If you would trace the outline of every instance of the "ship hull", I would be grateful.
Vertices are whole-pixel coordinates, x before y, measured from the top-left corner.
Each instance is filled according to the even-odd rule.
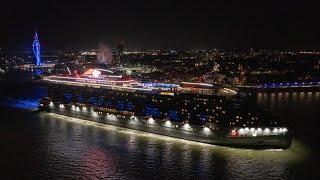
[[[97,112],[90,110],[86,110],[85,112],[81,110],[72,110],[71,105],[67,105],[63,108],[46,106],[39,109],[62,115],[96,122],[130,129],[173,137],[176,138],[216,145],[244,148],[257,149],[285,149],[290,147],[292,139],[290,132],[285,135],[277,135],[250,137],[245,137],[241,136],[233,137],[226,135],[221,134],[221,132],[204,132],[200,130],[201,128],[194,127],[192,130],[184,130],[181,127],[177,128],[175,126],[171,127],[164,127],[165,120],[155,120],[151,125],[145,117],[138,117],[135,119],[121,115],[112,115],[103,113],[99,114]]]

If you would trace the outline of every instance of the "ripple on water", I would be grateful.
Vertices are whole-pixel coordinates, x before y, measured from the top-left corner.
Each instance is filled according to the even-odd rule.
[[[96,123],[68,117],[45,113],[25,113],[23,117],[23,121],[17,121],[24,124],[16,132],[22,131],[31,137],[30,155],[32,162],[29,167],[32,171],[32,177],[51,179],[61,179],[65,178],[82,179],[181,179],[256,179],[291,179],[295,165],[303,161],[308,154],[308,149],[297,141],[293,141],[293,147],[287,150],[281,151],[269,151],[249,150],[221,147],[167,137],[131,130]]]

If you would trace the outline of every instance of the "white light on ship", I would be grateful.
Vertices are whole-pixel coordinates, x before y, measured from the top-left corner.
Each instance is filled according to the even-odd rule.
[[[137,121],[137,117],[135,116],[131,116],[130,119],[136,121]]]
[[[59,107],[60,109],[64,109],[65,108],[63,104],[60,104]]]
[[[138,122],[138,120],[136,116],[133,115],[129,118],[131,119],[130,123],[137,124]]]
[[[191,129],[190,125],[187,123],[183,125],[183,129],[187,130]]]
[[[283,128],[283,132],[285,133],[289,130],[287,128]]]
[[[269,128],[265,128],[264,130],[264,134],[267,135],[271,134],[270,133],[270,129]]]
[[[243,130],[245,130],[245,133],[249,133],[249,128],[247,127]]]
[[[256,137],[258,135],[257,131],[253,131],[252,134],[253,137]]]
[[[80,108],[78,107],[75,108],[76,111],[80,111]]]
[[[279,129],[278,128],[274,128],[273,130],[273,134],[278,135],[279,133]]]
[[[117,118],[114,114],[111,114],[107,115],[107,118],[111,120],[116,121],[117,119]]]
[[[279,132],[280,134],[283,133],[283,128],[279,128]]]
[[[239,136],[240,135],[244,135],[245,134],[245,130],[242,128],[241,127],[238,131]]]
[[[72,110],[75,110],[75,106],[73,104],[72,106]]]
[[[257,134],[260,135],[262,134],[262,129],[261,128],[257,128]]]
[[[171,127],[172,124],[171,123],[168,119],[165,123],[166,128],[167,127]]]
[[[203,128],[204,132],[209,133],[211,131],[210,128],[206,127]]]
[[[98,113],[94,111],[92,111],[92,116],[94,117],[98,117]]]
[[[54,105],[52,101],[49,103],[50,108],[51,107],[55,106]]]
[[[98,78],[101,74],[102,73],[98,70],[96,70],[94,69],[92,73],[92,75],[94,78]]]
[[[87,111],[87,109],[84,105],[82,108],[83,111]]]
[[[155,124],[155,122],[153,118],[149,118],[148,121],[149,124]]]

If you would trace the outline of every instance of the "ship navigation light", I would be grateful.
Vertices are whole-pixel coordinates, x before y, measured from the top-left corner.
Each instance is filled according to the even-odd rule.
[[[168,119],[165,123],[166,128],[167,127],[171,127],[172,125],[172,124]]]
[[[205,133],[207,133],[211,132],[210,128],[206,127],[203,128],[203,129]]]
[[[155,122],[153,118],[152,117],[148,119],[148,123],[151,124],[155,124]]]
[[[191,126],[187,123],[183,125],[183,129],[187,130],[191,130]]]
[[[51,106],[51,109],[54,105],[52,101],[49,103],[50,108]]]

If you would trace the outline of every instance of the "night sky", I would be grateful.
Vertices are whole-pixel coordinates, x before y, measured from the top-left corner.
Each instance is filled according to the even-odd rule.
[[[20,1],[1,2],[0,13],[0,47],[11,48],[28,48],[32,45],[34,27],[36,26],[39,34],[42,47],[47,48],[96,48],[100,42],[108,43],[112,48],[122,41],[130,48],[255,48],[320,48],[320,16],[319,5],[309,1],[301,0],[260,0],[248,1],[244,0],[224,1],[217,1],[163,0],[159,1],[153,0],[119,0],[115,1],[109,0],[98,1],[94,0],[83,1],[59,0],[45,0],[37,1],[26,0]]]

